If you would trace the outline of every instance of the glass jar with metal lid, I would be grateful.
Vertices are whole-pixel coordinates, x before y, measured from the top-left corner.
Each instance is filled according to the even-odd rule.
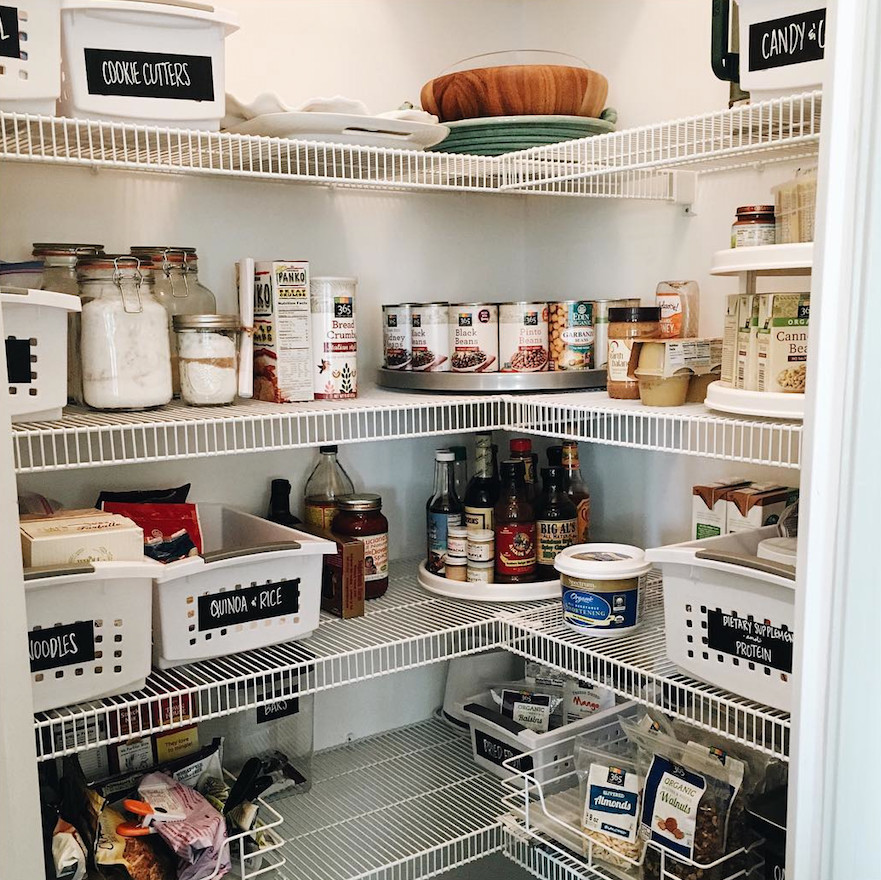
[[[731,248],[769,245],[776,244],[775,205],[747,205],[736,208],[736,218],[731,231]]]
[[[76,271],[77,260],[79,256],[92,256],[105,253],[101,244],[57,243],[33,243],[32,253],[34,257],[42,260],[44,265],[42,289],[79,296],[81,293]],[[80,344],[81,312],[69,312],[68,317],[68,398],[72,403],[83,404]]]
[[[388,521],[381,512],[382,503],[380,495],[371,493],[359,493],[338,496],[337,500],[339,511],[333,521],[332,532],[357,539],[364,544],[365,598],[370,599],[379,598],[388,590]]]
[[[152,266],[152,292],[160,304],[164,306],[168,314],[168,327],[172,366],[172,379],[174,396],[180,395],[180,384],[175,335],[172,324],[173,317],[180,314],[203,315],[217,312],[215,295],[198,280],[198,257],[195,249],[190,247],[162,246],[134,246],[130,252]]]
[[[186,403],[197,406],[233,403],[238,387],[238,356],[241,322],[238,315],[205,314],[201,315],[174,315],[173,324],[176,335],[181,396]]]
[[[112,254],[80,257],[77,264],[77,273],[83,297],[81,347],[84,401],[92,408],[113,410],[140,410],[169,403],[172,395],[167,313],[151,293],[145,277],[151,274],[152,266],[142,264],[136,256]]]

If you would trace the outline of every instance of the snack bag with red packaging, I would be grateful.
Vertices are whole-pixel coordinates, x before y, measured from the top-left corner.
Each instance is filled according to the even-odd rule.
[[[145,555],[165,563],[193,555],[201,555],[203,548],[202,536],[197,505],[188,503],[139,503],[104,501],[103,510],[124,515],[132,520],[144,530]]]

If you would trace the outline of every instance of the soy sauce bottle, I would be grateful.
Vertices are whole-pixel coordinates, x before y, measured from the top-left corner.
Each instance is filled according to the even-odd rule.
[[[558,553],[577,542],[577,509],[566,491],[566,470],[562,467],[549,467],[541,470],[543,490],[536,504],[537,561],[536,576],[538,580],[551,580],[557,577],[554,567],[554,560]]]
[[[285,479],[272,479],[271,484],[271,495],[266,519],[285,526],[297,526],[301,521],[290,511],[290,503],[291,483]]]

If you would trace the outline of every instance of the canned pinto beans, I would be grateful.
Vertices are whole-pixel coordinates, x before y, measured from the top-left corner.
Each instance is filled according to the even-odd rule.
[[[546,303],[525,302],[500,303],[499,310],[499,369],[503,372],[535,372],[548,370],[548,308]]]
[[[416,371],[449,371],[451,367],[449,342],[449,308],[447,303],[414,304],[411,308],[411,331],[412,349],[411,370]]]
[[[549,303],[549,350],[550,360],[549,369],[553,371],[568,370],[587,370],[593,368],[594,358],[593,302],[573,300]]]
[[[449,311],[449,324],[451,367],[452,372],[497,372],[499,368],[498,310],[498,305],[484,303],[450,304]]]
[[[384,364],[387,369],[411,371],[412,349],[412,304],[382,305],[383,323]]]

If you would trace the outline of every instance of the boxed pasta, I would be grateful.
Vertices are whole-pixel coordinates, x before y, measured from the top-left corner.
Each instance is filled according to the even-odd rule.
[[[143,557],[143,530],[126,517],[93,509],[61,511],[49,516],[27,515],[21,516],[20,531],[23,563],[25,567],[41,567],[100,561],[141,561]]]
[[[764,392],[801,393],[805,392],[810,306],[810,295],[806,293],[776,293],[761,297],[757,335],[757,390]]]

